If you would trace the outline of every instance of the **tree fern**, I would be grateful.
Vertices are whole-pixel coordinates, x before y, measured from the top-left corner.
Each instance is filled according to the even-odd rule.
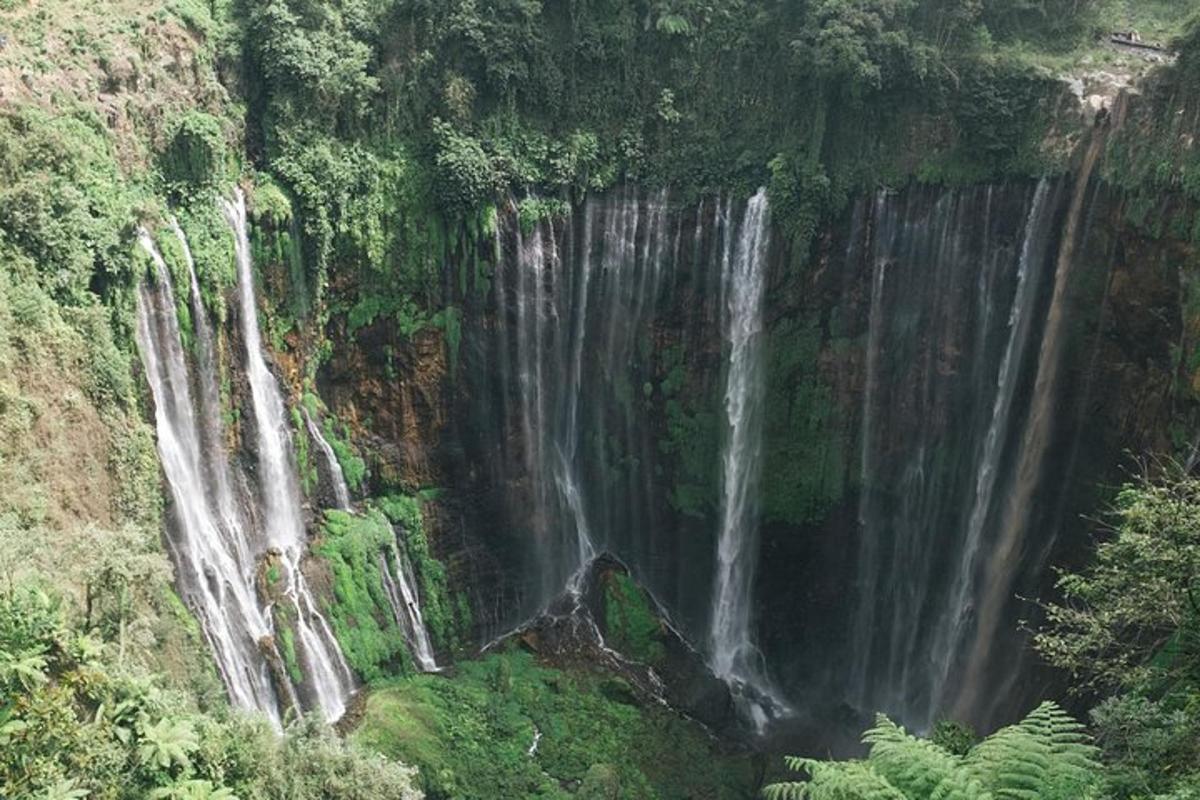
[[[825,762],[791,757],[786,762],[790,769],[808,774],[808,781],[774,784],[763,791],[767,800],[1084,800],[1097,782],[1096,750],[1088,741],[1081,726],[1054,703],[1044,703],[1019,724],[1001,730],[972,749],[965,757],[953,754],[934,743],[914,737],[881,714],[874,727],[864,733],[863,742],[871,747],[866,761]]]
[[[966,774],[962,757],[954,755],[932,742],[914,737],[883,715],[878,715],[875,727],[864,733],[863,742],[871,746],[869,761],[871,768],[900,790],[906,798],[937,798],[941,800],[973,800],[982,796],[983,786]]]
[[[1095,759],[1098,750],[1089,743],[1082,726],[1054,703],[1047,702],[1041,705],[1021,722],[999,731],[975,747],[967,756],[967,768],[999,798],[1015,800],[1077,800],[1094,783],[1098,765]]]
[[[871,765],[862,761],[828,762],[806,759],[788,758],[788,767],[795,771],[809,773],[809,782],[781,783],[766,787],[763,794],[769,800],[907,800],[907,796],[872,769]]]

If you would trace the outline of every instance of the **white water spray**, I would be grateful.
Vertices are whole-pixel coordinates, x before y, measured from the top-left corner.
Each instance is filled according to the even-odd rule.
[[[722,491],[710,640],[712,667],[716,675],[736,688],[746,687],[765,700],[775,695],[763,673],[761,656],[753,640],[752,604],[755,563],[758,557],[759,500],[764,405],[763,310],[769,242],[769,214],[765,189],[760,189],[747,205],[734,248],[729,205],[725,212],[726,243],[722,266],[722,292],[726,346],[728,350],[724,404],[727,425],[726,438],[721,459]],[[752,700],[750,711],[755,722],[762,726],[769,710]]]
[[[269,546],[280,551],[284,568],[284,591],[296,610],[296,627],[304,663],[305,682],[316,703],[328,720],[336,720],[344,713],[348,697],[355,688],[355,680],[339,649],[326,621],[317,609],[300,566],[306,547],[305,527],[300,514],[300,494],[282,398],[277,382],[266,365],[258,322],[244,194],[237,188],[234,201],[222,201],[223,212],[234,233],[238,272],[241,323],[246,352],[246,375],[251,391],[252,409],[257,436],[258,480],[262,503],[262,521]]]
[[[203,449],[201,427],[192,400],[189,378],[169,272],[152,238],[143,230],[137,238],[155,266],[155,283],[143,283],[139,290],[136,338],[154,401],[158,450],[170,492],[176,524],[169,528],[167,539],[174,560],[179,591],[198,618],[233,706],[264,712],[278,729],[283,716],[261,648],[273,641],[270,620],[258,604],[253,581],[252,547],[241,524],[230,524],[235,514],[227,509],[219,513],[210,501],[208,476],[225,473],[224,452]],[[205,374],[199,380],[204,395],[208,382],[216,383],[213,374]],[[206,324],[201,314],[195,319],[198,326]]]

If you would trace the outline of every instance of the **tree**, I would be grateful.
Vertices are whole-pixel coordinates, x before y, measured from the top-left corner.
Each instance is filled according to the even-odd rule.
[[[854,96],[883,87],[884,66],[893,66],[895,57],[902,57],[911,46],[904,20],[915,5],[909,0],[817,0],[809,6],[800,35],[792,42],[792,48],[803,62],[811,65],[822,82]]]
[[[1200,756],[1200,589],[1200,480],[1171,465],[1164,474],[1153,480],[1145,476],[1120,490],[1091,564],[1079,572],[1064,572],[1057,583],[1064,599],[1047,605],[1047,623],[1034,640],[1044,659],[1070,673],[1077,692],[1118,692],[1092,710],[1092,723],[1107,766],[1108,795],[1115,798],[1186,796],[1184,787],[1200,786],[1196,765]]]
[[[913,0],[815,0],[807,6],[797,37],[791,43],[793,57],[802,72],[811,77],[817,99],[810,130],[807,156],[810,163],[815,166],[821,158],[829,110],[839,101],[860,102],[868,95],[883,89],[885,76],[893,80],[910,73],[916,52],[908,33],[907,18],[915,6]]]
[[[360,750],[337,737],[325,724],[315,719],[298,720],[281,737],[261,718],[241,717],[224,711],[218,716],[198,713],[174,693],[162,690],[154,679],[130,673],[123,664],[106,659],[98,641],[70,625],[63,602],[25,583],[0,592],[0,796],[63,800],[92,797],[110,800],[265,800],[416,800],[413,769]]]
[[[1044,659],[1070,673],[1078,689],[1125,689],[1151,685],[1200,684],[1200,480],[1173,469],[1156,481],[1145,478],[1122,489],[1118,495],[1104,534],[1108,537],[1097,546],[1094,561],[1080,573],[1062,572],[1057,583],[1064,600],[1046,604],[1047,623],[1034,640]]]
[[[862,739],[871,748],[867,760],[835,762],[798,758],[787,758],[789,768],[809,774],[809,781],[775,784],[765,789],[768,800],[993,800],[998,798],[1052,800],[1082,800],[1092,796],[1099,782],[1099,764],[1095,761],[1096,748],[1089,743],[1081,725],[1053,703],[1044,703],[1018,724],[1002,729],[959,756],[932,742],[914,737],[882,715]]]

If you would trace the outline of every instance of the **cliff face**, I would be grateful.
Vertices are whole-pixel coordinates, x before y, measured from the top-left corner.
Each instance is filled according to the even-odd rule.
[[[810,257],[798,260],[775,230],[764,312],[766,406],[753,623],[769,674],[795,700],[867,712],[881,707],[921,727],[950,712],[987,727],[1006,721],[1053,684],[1028,652],[1019,621],[1036,621],[1034,598],[1052,589],[1052,567],[1085,558],[1091,523],[1138,455],[1182,453],[1178,433],[1189,412],[1185,278],[1196,254],[1186,241],[1147,237],[1128,222],[1123,194],[1079,169],[1059,178],[953,189],[915,185],[859,198],[842,218],[821,233]],[[342,342],[333,320],[334,357],[318,378],[335,414],[362,424],[379,474],[406,485],[443,487],[435,546],[472,599],[480,642],[533,615],[566,585],[588,546],[622,558],[693,642],[704,649],[713,601],[713,570],[720,513],[724,364],[721,271],[726,237],[736,230],[744,204],[715,197],[681,207],[665,194],[630,187],[588,200],[566,216],[524,227],[502,210],[497,236],[478,245],[480,263],[462,292],[463,337],[455,352],[437,332],[406,339],[381,322]]]
[[[949,712],[989,728],[1048,688],[1017,629],[1021,619],[1037,624],[1036,598],[1052,590],[1051,565],[1077,564],[1086,557],[1095,517],[1134,464],[1132,454],[1173,453],[1170,433],[1188,404],[1175,390],[1182,315],[1179,279],[1195,256],[1189,245],[1145,238],[1124,222],[1121,199],[1096,180],[1088,185],[1073,249],[1066,248],[1073,176],[1055,181],[953,190],[917,187],[860,201],[843,226],[826,237],[820,257],[775,323],[775,335],[806,326],[818,330],[816,369],[833,409],[807,417],[794,411],[772,431],[786,442],[788,429],[807,436],[813,417],[832,419],[813,451],[836,469],[821,471],[835,500],[807,517],[769,516],[764,530],[761,620],[768,659],[793,666],[795,692],[841,696],[860,708],[882,707],[921,726]],[[1047,358],[1051,335],[1061,342],[1057,358]]]

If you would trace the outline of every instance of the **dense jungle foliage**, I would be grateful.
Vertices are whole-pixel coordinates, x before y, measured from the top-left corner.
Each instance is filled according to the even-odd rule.
[[[443,269],[466,258],[516,196],[525,222],[561,212],[564,203],[625,181],[664,187],[683,200],[768,186],[776,219],[801,267],[821,229],[858,190],[916,179],[951,183],[1035,176],[1067,168],[1064,148],[1045,148],[1065,67],[1095,56],[1095,35],[1134,19],[1163,40],[1179,35],[1180,60],[1148,87],[1149,113],[1115,140],[1105,176],[1136,200],[1127,209],[1153,236],[1169,233],[1154,201],[1169,192],[1200,203],[1200,162],[1190,142],[1200,101],[1200,30],[1172,0],[442,0],[170,0],[166,2],[0,0],[0,796],[16,798],[290,798],[488,797],[741,797],[763,777],[746,758],[715,754],[701,732],[658,710],[644,711],[619,680],[552,669],[510,650],[464,665],[456,676],[417,676],[385,620],[374,557],[398,524],[407,535],[438,647],[465,654],[472,609],[446,586],[445,568],[431,555],[413,486],[371,486],[349,431],[331,420],[325,431],[355,491],[382,489],[363,515],[329,514],[317,550],[333,577],[333,624],[352,664],[371,688],[358,731],[344,740],[313,720],[294,720],[284,735],[229,710],[194,618],[175,594],[160,534],[164,516],[157,459],[133,339],[134,288],[148,266],[133,244],[137,227],[174,214],[193,245],[206,307],[222,322],[233,280],[232,243],[212,200],[235,182],[251,183],[259,261],[286,268],[265,323],[274,348],[305,351],[299,394],[331,351],[328,322],[352,332],[386,319],[406,336],[434,329],[454,344],[465,282]],[[1194,479],[1166,474],[1122,490],[1090,567],[1064,576],[1038,644],[1045,659],[1072,675],[1086,732],[1049,706],[983,741],[950,723],[920,742],[882,718],[866,736],[870,757],[854,762],[794,761],[814,781],[771,790],[780,798],[1032,797],[1185,798],[1200,796],[1200,492]],[[662,658],[656,622],[627,577],[615,577],[604,608],[617,646],[649,664]],[[179,283],[183,257],[160,225],[154,233]],[[1200,239],[1193,216],[1171,215],[1182,230]]]

